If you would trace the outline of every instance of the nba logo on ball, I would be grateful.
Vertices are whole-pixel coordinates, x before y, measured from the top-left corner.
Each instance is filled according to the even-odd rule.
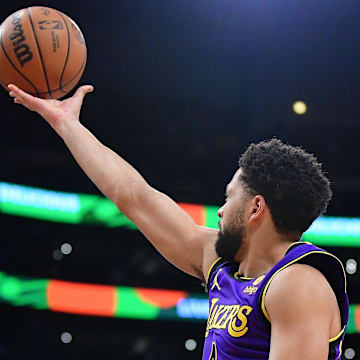
[[[0,40],[2,45],[0,49],[0,83],[7,90],[7,84],[13,84],[32,95],[46,99],[53,98],[57,99],[63,97],[77,85],[84,71],[87,59],[87,51],[85,41],[81,31],[74,21],[60,11],[49,8],[36,6],[20,10],[9,16],[0,26]]]
[[[39,26],[40,29],[43,30],[63,30],[63,26],[61,22],[59,21],[49,21],[45,20],[47,21],[42,21],[38,22]]]

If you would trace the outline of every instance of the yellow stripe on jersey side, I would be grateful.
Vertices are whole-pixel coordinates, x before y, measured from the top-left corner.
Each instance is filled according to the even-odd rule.
[[[219,261],[223,258],[220,257],[218,258],[213,262],[208,271],[207,275],[206,284],[208,284],[209,278],[211,271],[213,268],[218,262]]]
[[[211,353],[209,359],[210,360],[217,360],[218,356],[217,358],[217,348],[215,340],[214,342],[213,340],[212,345]]]
[[[273,279],[279,272],[301,259],[309,255],[319,253],[317,254],[321,254],[331,256],[337,260],[340,264],[342,269],[345,281],[345,293],[347,292],[346,287],[347,289],[346,276],[345,271],[343,265],[339,259],[334,255],[323,251],[319,251],[317,250],[315,251],[311,251],[293,260],[276,271],[271,277],[266,284],[263,291],[262,295],[261,304],[261,308],[263,312],[264,315],[269,322],[271,322],[269,316],[265,307],[265,297],[268,289]],[[345,328],[336,336],[336,337],[329,340],[329,342],[330,342],[334,341],[340,337]]]
[[[341,359],[342,352],[342,348],[343,340],[341,340],[339,346],[339,353],[338,357],[334,360],[338,360]]]

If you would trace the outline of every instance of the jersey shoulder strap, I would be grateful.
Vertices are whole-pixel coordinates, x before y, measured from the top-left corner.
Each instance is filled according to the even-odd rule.
[[[262,290],[261,288],[259,299],[259,305],[264,316],[270,323],[270,319],[265,307],[265,297],[268,289],[274,277],[282,270],[291,265],[296,263],[305,264],[313,267],[320,271],[325,277],[335,293],[340,310],[342,322],[342,328],[344,329],[347,325],[349,313],[349,306],[347,294],[346,274],[343,266],[340,260],[334,255],[308,242],[298,242],[291,245],[285,255],[266,275],[261,284]]]

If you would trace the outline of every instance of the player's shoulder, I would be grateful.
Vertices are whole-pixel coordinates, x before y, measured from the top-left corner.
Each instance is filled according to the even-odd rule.
[[[279,286],[284,287],[288,287],[301,286],[309,284],[315,284],[323,282],[327,282],[325,277],[319,270],[314,267],[310,265],[299,263],[295,263],[285,268],[278,273],[274,277],[271,283],[269,288]]]
[[[312,303],[313,305],[317,302],[324,304],[329,297],[333,297],[334,295],[333,291],[325,276],[317,269],[307,264],[298,264],[298,263],[287,267],[278,273],[273,279],[266,294],[265,304],[266,308],[270,309],[276,306],[284,305],[284,303],[294,308]]]

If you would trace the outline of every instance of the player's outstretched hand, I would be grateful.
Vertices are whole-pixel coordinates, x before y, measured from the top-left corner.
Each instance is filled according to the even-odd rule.
[[[14,102],[22,105],[32,111],[36,112],[40,115],[57,131],[66,121],[78,121],[83,100],[86,94],[93,91],[94,89],[92,85],[81,86],[72,97],[62,101],[52,99],[48,100],[41,99],[28,94],[12,84],[7,87],[10,89],[9,95],[14,98]]]

